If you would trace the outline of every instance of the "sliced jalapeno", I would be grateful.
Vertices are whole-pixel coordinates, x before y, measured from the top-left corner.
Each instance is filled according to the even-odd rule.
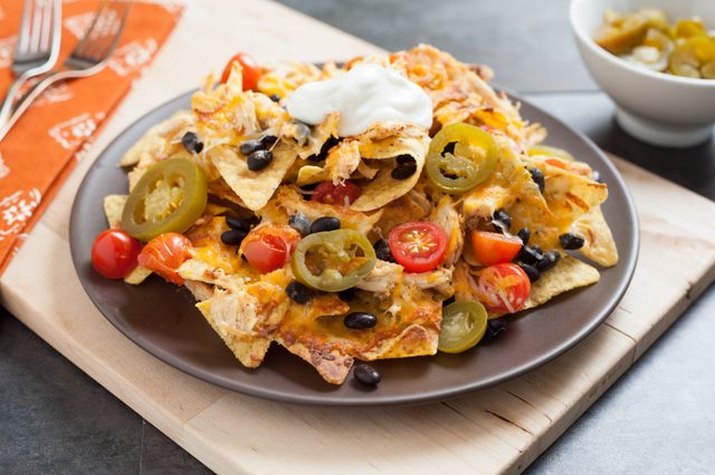
[[[438,345],[439,351],[450,353],[460,353],[473,347],[481,340],[485,333],[487,328],[487,313],[485,308],[480,302],[466,301],[456,301],[444,308]]]
[[[131,192],[123,209],[121,227],[130,235],[142,241],[147,241],[161,234],[171,232],[183,233],[200,217],[207,203],[207,178],[198,164],[186,158],[178,157],[159,162],[146,171]]]
[[[376,261],[376,255],[370,242],[366,237],[352,229],[340,229],[338,230],[314,233],[307,236],[299,242],[292,257],[291,265],[293,273],[298,280],[309,287],[323,291],[338,292],[353,287],[366,275],[372,270]]]
[[[431,143],[426,161],[426,169],[429,178],[439,189],[447,193],[454,194],[464,193],[485,181],[494,171],[496,167],[496,145],[492,135],[478,127],[463,123],[455,123],[445,127],[436,134]],[[453,152],[445,150],[450,144],[454,144]]]

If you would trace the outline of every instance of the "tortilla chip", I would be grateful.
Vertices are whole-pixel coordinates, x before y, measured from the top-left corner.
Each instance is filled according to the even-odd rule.
[[[120,228],[122,215],[124,207],[128,198],[128,195],[122,195],[114,194],[105,196],[103,203],[104,212],[110,229],[116,229]]]
[[[331,149],[326,159],[324,167],[320,167],[315,165],[305,165],[299,169],[297,177],[297,184],[302,185],[316,183],[324,181],[331,181],[336,185],[347,180],[358,167],[361,162],[360,150],[358,142],[351,140],[344,140]]]
[[[283,288],[268,282],[257,282],[232,291],[216,289],[211,299],[200,302],[196,306],[211,326],[219,335],[241,363],[248,368],[258,367],[263,360],[272,340],[273,335],[290,304]]]
[[[411,191],[419,179],[425,162],[430,140],[428,134],[424,133],[420,138],[412,137],[395,138],[401,144],[396,149],[390,141],[381,152],[377,147],[370,154],[376,156],[371,160],[381,160],[385,158],[385,150],[389,150],[390,158],[402,155],[409,155],[414,159],[417,166],[416,172],[405,180],[397,180],[391,177],[391,173],[397,167],[395,159],[385,166],[381,164],[378,172],[372,180],[362,186],[362,195],[352,203],[351,209],[362,212],[375,210],[400,197]]]
[[[617,264],[619,258],[615,242],[610,229],[602,213],[600,206],[596,206],[576,221],[573,226],[573,232],[577,235],[584,238],[585,242],[583,247],[579,251],[587,258],[600,265],[607,267],[611,267]]]
[[[138,265],[123,279],[125,283],[133,285],[138,285],[144,282],[153,272],[149,269],[140,265]]]
[[[526,302],[524,309],[530,309],[545,303],[552,298],[562,293],[578,288],[594,284],[600,280],[600,275],[597,269],[577,259],[564,254],[555,267],[541,274],[541,278],[532,284],[530,295]]]
[[[118,165],[124,167],[135,165],[144,157],[150,157],[159,158],[166,157],[172,145],[179,142],[182,135],[188,130],[194,126],[193,115],[188,111],[179,111],[169,118],[150,128],[139,141],[134,144],[124,155]]]
[[[289,145],[279,142],[273,149],[273,159],[269,165],[262,170],[256,172],[249,170],[245,159],[232,147],[224,146],[216,147],[208,152],[210,159],[233,192],[241,199],[247,208],[255,211],[263,208],[281,183],[288,170],[296,159],[295,150]]]

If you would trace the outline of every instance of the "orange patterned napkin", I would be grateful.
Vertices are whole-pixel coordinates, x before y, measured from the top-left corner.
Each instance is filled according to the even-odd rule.
[[[47,90],[23,116],[0,144],[0,273],[4,270],[30,230],[76,163],[91,145],[94,136],[131,87],[132,82],[151,61],[180,18],[183,7],[174,3],[148,3],[135,1],[130,10],[125,28],[115,53],[105,69],[95,76],[57,84]],[[0,92],[3,96],[12,80],[12,74],[10,69],[21,18],[23,1],[0,2]],[[62,45],[60,62],[69,54],[90,24],[99,0],[64,0],[62,8]]]

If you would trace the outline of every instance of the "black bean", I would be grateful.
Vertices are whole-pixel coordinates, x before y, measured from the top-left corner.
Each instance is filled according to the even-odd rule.
[[[410,155],[408,154],[404,154],[396,157],[396,162],[400,165],[404,165],[416,163],[414,158]]]
[[[247,156],[256,151],[262,149],[261,140],[248,140],[243,142],[239,146],[239,150],[243,155]]]
[[[495,339],[502,333],[506,330],[506,323],[501,319],[489,319],[487,327],[483,340],[484,342],[488,342]]]
[[[341,300],[345,302],[349,302],[355,297],[357,290],[356,288],[352,287],[338,292],[338,296]]]
[[[544,254],[543,259],[539,261],[536,265],[537,269],[542,272],[546,271],[550,269],[555,266],[560,259],[560,254],[556,251],[549,251]]]
[[[386,239],[377,240],[373,246],[377,258],[384,261],[391,262],[395,262],[388,243]]]
[[[254,171],[259,171],[265,168],[270,164],[273,159],[272,152],[265,150],[258,150],[253,152],[248,156],[247,163],[249,170]]]
[[[232,246],[236,246],[240,244],[247,235],[246,231],[232,229],[223,232],[220,237],[222,242],[227,245]]]
[[[410,164],[400,165],[394,169],[393,169],[391,173],[391,177],[396,180],[404,180],[410,177],[416,173],[417,167],[416,163],[412,163]]]
[[[322,217],[315,220],[310,227],[309,234],[320,232],[331,231],[335,230],[340,229],[341,225],[340,220],[334,217]]]
[[[191,153],[199,153],[203,150],[204,146],[203,142],[199,139],[196,133],[188,131],[184,134],[181,140],[182,144],[187,151]]]
[[[275,102],[279,102],[281,98],[280,97],[278,94],[273,94],[269,96],[272,101]]]
[[[307,156],[307,160],[315,162],[319,162],[325,160],[331,148],[338,144],[339,140],[336,136],[332,136],[327,139],[322,146],[319,154],[315,154],[308,157]]]
[[[517,236],[521,239],[523,244],[527,246],[531,233],[529,229],[530,228],[522,228],[517,232]]]
[[[345,316],[343,322],[346,327],[352,329],[365,329],[374,327],[377,323],[377,317],[371,313],[363,312],[352,312]]]
[[[533,265],[523,263],[519,262],[518,264],[527,275],[530,281],[534,282],[540,278],[540,273],[538,269]]]
[[[533,181],[537,184],[539,189],[542,194],[545,188],[545,179],[543,173],[537,168],[529,168],[528,170],[530,173]]]
[[[502,209],[498,209],[500,210],[495,211],[492,218],[492,222],[498,230],[508,231],[512,223],[512,219],[508,213]]]
[[[247,232],[250,231],[251,227],[250,223],[240,218],[231,216],[226,216],[226,223],[228,227],[234,230],[239,230]]]
[[[297,213],[289,217],[288,225],[299,232],[302,237],[308,234],[310,229],[310,221],[307,216],[301,213]]]
[[[297,303],[301,304],[305,304],[316,295],[315,291],[309,288],[303,284],[297,281],[293,281],[287,286],[285,291],[289,298]]]
[[[526,264],[533,265],[544,258],[543,253],[538,246],[534,246],[524,245],[517,256],[517,260]]]
[[[359,382],[365,385],[370,386],[375,386],[380,383],[381,377],[378,371],[373,367],[367,364],[363,363],[359,363],[354,366],[353,373],[355,379]]]
[[[311,133],[311,130],[309,126],[301,122],[295,121],[296,129],[295,138],[300,146],[304,146],[307,142]]]
[[[580,249],[585,243],[584,239],[571,233],[566,233],[559,236],[559,240],[563,248],[569,250],[573,250]]]
[[[272,148],[274,144],[278,141],[278,137],[273,135],[265,135],[260,139],[261,147],[261,148],[266,149]]]

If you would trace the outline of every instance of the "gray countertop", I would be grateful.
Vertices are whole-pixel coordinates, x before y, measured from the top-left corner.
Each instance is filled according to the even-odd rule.
[[[567,0],[534,1],[460,0],[437,2],[433,0],[281,0],[285,4],[390,50],[403,49],[424,41],[448,50],[462,60],[487,63],[497,71],[496,83],[518,92],[585,133],[603,148],[715,200],[715,143],[677,151],[647,146],[629,137],[612,122],[613,103],[595,87],[580,61],[568,27]],[[715,356],[710,341],[715,332],[715,287],[711,287],[679,320],[606,394],[527,470],[532,473],[707,473],[715,468]],[[200,473],[207,469],[60,355],[4,310],[0,314],[0,439],[0,467],[4,473]]]

